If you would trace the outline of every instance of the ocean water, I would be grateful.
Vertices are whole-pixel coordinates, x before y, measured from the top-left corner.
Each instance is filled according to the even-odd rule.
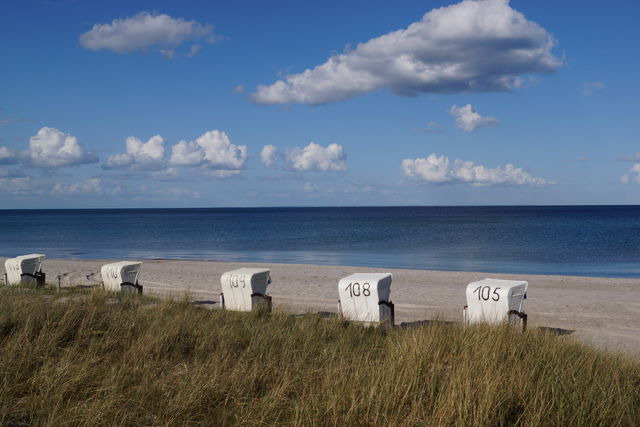
[[[182,259],[365,266],[379,268],[400,268],[617,277],[640,277],[640,206],[579,206],[529,207],[392,207],[172,209],[46,210],[0,210],[0,256],[14,256],[25,253],[42,252],[50,258],[109,259]]]

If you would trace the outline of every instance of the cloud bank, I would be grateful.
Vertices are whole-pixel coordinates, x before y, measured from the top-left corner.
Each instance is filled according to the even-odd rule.
[[[401,167],[405,176],[416,181],[439,184],[470,184],[476,186],[507,185],[514,186],[546,186],[555,184],[555,182],[533,176],[521,169],[509,164],[504,167],[488,168],[470,161],[456,160],[452,163],[446,156],[438,156],[434,152],[426,158],[406,159],[402,161]]]
[[[355,49],[330,57],[325,63],[297,74],[291,74],[271,85],[259,85],[252,95],[253,102],[264,104],[283,104],[300,103],[314,105],[337,102],[385,87],[396,95],[413,96],[423,93],[448,93],[510,91],[522,85],[522,75],[534,73],[550,73],[562,66],[563,62],[551,53],[556,41],[547,30],[510,7],[508,0],[466,0],[459,3],[430,11],[421,20],[403,29],[386,34],[357,45]]]

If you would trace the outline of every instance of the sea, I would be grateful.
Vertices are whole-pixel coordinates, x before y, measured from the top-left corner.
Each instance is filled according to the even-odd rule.
[[[640,278],[640,206],[485,206],[481,207],[369,207],[136,209],[0,210],[0,256],[10,257],[33,252],[46,254],[48,258],[103,259],[171,259],[362,266],[379,269],[397,268],[531,274],[545,274]]]

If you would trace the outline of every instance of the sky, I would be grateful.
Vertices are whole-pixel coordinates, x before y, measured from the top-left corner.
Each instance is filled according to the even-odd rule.
[[[3,0],[0,9],[0,208],[240,207],[249,206],[498,205],[640,204],[640,141],[637,135],[640,63],[640,3],[632,0],[532,1],[519,0],[302,2],[298,1],[169,1]]]

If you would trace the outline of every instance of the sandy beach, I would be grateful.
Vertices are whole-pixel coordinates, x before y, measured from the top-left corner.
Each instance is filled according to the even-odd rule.
[[[390,296],[395,304],[396,323],[435,319],[460,322],[465,299],[465,287],[470,282],[486,278],[525,280],[529,282],[528,298],[524,307],[529,316],[529,326],[557,328],[571,332],[570,336],[589,344],[618,351],[640,353],[640,280],[631,279],[536,275],[513,275],[489,273],[359,268],[361,267],[197,261],[167,260],[144,261],[140,279],[146,294],[165,296],[180,296],[188,293],[193,300],[210,307],[218,306],[220,291],[220,277],[224,272],[246,266],[270,268],[273,282],[268,290],[273,299],[274,307],[296,313],[311,311],[337,311],[337,284],[339,279],[355,272],[373,271],[390,272],[394,275]],[[53,283],[57,274],[62,276],[62,286],[97,285],[101,284],[100,267],[110,260],[87,260],[47,259],[44,269],[49,282]],[[5,258],[0,258],[3,266]]]

